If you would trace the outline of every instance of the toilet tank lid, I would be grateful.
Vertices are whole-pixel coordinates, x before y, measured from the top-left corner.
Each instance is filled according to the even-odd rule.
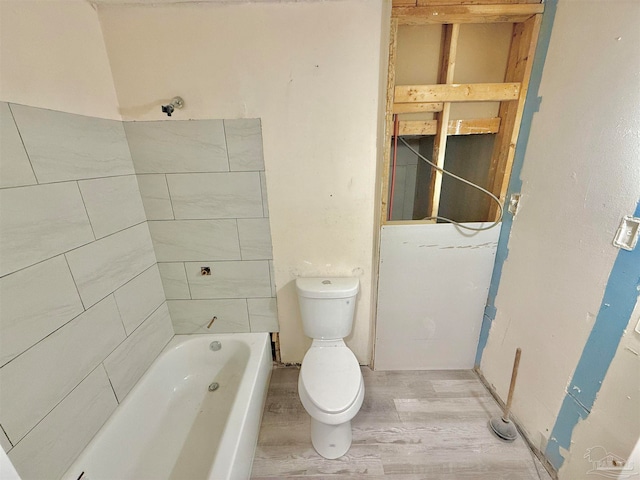
[[[296,286],[298,295],[307,298],[345,298],[355,296],[358,292],[359,286],[359,282],[358,278],[344,277],[316,277],[312,278],[296,278]]]

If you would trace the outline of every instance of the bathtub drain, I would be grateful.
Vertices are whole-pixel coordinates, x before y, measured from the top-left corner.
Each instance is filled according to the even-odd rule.
[[[209,385],[208,389],[211,393],[219,388],[219,384],[217,382],[213,382]]]
[[[213,341],[210,345],[210,349],[213,351],[217,351],[221,349],[222,347],[221,342],[217,341]]]

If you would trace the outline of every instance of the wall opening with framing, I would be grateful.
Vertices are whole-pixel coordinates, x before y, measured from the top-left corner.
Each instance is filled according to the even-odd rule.
[[[374,369],[385,370],[472,368],[500,230],[498,206],[486,195],[435,170],[409,150],[400,139],[435,164],[490,191],[504,203],[543,10],[543,4],[496,1],[492,4],[463,4],[449,0],[416,0],[411,7],[393,7],[391,22],[385,127],[384,160],[381,175],[381,223]],[[470,231],[434,218],[445,217],[472,228],[493,227],[482,231]]]
[[[404,146],[396,148],[395,133],[402,138],[416,137],[422,154],[442,168],[458,170],[492,192],[504,202],[529,76],[543,9],[542,4],[525,3],[518,4],[414,6],[393,8],[391,27],[387,100],[385,167],[383,179],[382,225],[396,221],[433,221],[443,212],[457,215],[456,221],[491,221],[497,219],[498,207],[476,197],[481,193],[466,193],[471,187],[459,185],[439,172],[417,162],[413,201],[414,211],[409,215],[408,200],[414,167],[396,162]],[[462,140],[461,136],[488,137]],[[426,145],[434,142],[430,153]],[[402,182],[396,185],[396,174]],[[487,149],[492,152],[487,161]],[[401,205],[393,207],[397,199]],[[426,203],[426,215],[422,215]]]

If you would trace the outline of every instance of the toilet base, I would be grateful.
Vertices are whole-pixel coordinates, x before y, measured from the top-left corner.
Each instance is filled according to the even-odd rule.
[[[335,425],[328,425],[312,418],[311,421],[311,433],[313,448],[323,457],[329,459],[335,459],[344,455],[350,448],[352,441],[352,436],[351,421]]]

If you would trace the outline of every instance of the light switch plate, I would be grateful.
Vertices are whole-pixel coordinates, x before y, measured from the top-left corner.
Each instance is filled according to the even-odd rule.
[[[640,218],[629,216],[624,216],[614,238],[613,243],[614,246],[627,250],[633,250],[637,243],[640,230]]]

